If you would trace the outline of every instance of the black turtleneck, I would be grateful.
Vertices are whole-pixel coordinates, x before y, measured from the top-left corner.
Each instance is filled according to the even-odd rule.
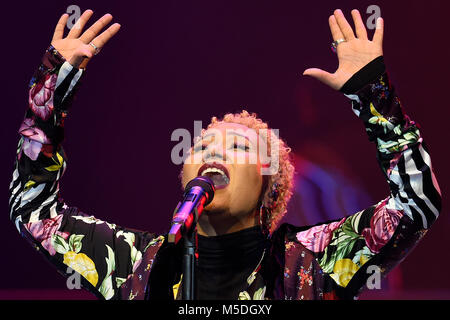
[[[197,275],[198,299],[207,299],[211,300],[216,299],[237,299],[240,292],[246,290],[247,286],[247,278],[254,270],[257,266],[263,254],[267,241],[259,226],[257,226],[232,233],[223,235],[207,237],[198,235],[198,262]]]

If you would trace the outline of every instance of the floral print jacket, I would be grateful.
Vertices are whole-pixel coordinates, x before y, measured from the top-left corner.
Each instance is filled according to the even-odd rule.
[[[235,299],[350,299],[356,296],[365,285],[376,267],[384,275],[401,261],[423,236],[439,214],[441,207],[440,190],[433,173],[429,154],[416,123],[403,113],[402,106],[384,70],[384,65],[381,57],[366,65],[342,89],[352,101],[352,109],[364,124],[370,140],[376,144],[378,161],[390,187],[390,195],[373,206],[342,219],[313,226],[297,227],[287,224],[280,226],[272,235],[270,245],[259,265],[247,279],[248,288]],[[167,243],[165,236],[123,228],[80,212],[77,208],[68,206],[59,196],[59,182],[66,168],[66,156],[62,147],[64,122],[71,102],[84,72],[72,66],[50,45],[29,85],[29,107],[19,131],[20,138],[10,191],[10,218],[23,236],[64,275],[71,275],[74,269],[81,277],[83,287],[102,299],[172,299],[177,297],[176,291],[181,278],[180,248]]]

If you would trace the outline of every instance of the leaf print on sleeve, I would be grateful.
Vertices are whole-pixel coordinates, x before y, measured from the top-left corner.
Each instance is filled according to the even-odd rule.
[[[331,274],[335,272],[335,266],[337,262],[343,259],[354,258],[349,256],[357,243],[358,245],[364,244],[364,237],[357,233],[359,221],[363,212],[362,210],[354,215],[346,218],[344,223],[334,231],[331,241],[324,251],[323,256],[319,259],[319,263],[325,273]],[[338,264],[338,269],[343,269],[339,266]],[[352,259],[349,260],[353,263]],[[347,267],[347,264],[343,266]]]
[[[394,125],[389,121],[375,109],[373,103],[370,103],[370,112],[373,116],[368,121],[369,123],[374,124],[380,125],[383,127],[384,131],[384,133],[387,133],[388,130],[392,130],[394,129]]]
[[[265,298],[266,286],[262,287],[256,290],[253,296],[253,300],[264,300]]]
[[[127,279],[127,278],[116,277],[116,288],[119,288]]]
[[[146,251],[150,246],[154,246],[160,244],[162,244],[163,243],[165,239],[164,236],[161,235],[151,240],[146,246],[143,251]]]
[[[73,216],[71,217],[77,220],[80,220],[88,224],[94,224],[92,223],[99,224],[106,224],[111,230],[115,230],[117,226],[115,224],[109,223],[105,221],[98,219],[93,216]]]
[[[55,234],[53,235],[52,236],[52,243],[53,247],[57,253],[64,254],[71,250],[68,244],[62,236]]]
[[[79,253],[82,247],[81,241],[85,235],[78,235],[72,234],[69,238],[68,244],[65,239],[61,236],[57,234],[52,234],[52,244],[56,252],[63,255],[63,263],[80,274],[94,286],[96,286],[98,281],[98,274],[94,263],[87,255],[83,253]]]
[[[121,230],[121,231],[117,232],[116,237],[119,238],[120,236],[124,237],[124,241],[130,246],[130,253],[131,263],[133,267],[133,273],[139,265],[142,260],[142,252],[138,250],[137,249],[134,245],[135,243],[135,234],[131,232],[125,232]]]
[[[111,248],[110,246],[106,245],[108,253],[108,257],[105,258],[107,266],[107,270],[106,275],[101,285],[98,290],[104,297],[107,300],[111,299],[114,295],[114,290],[113,286],[112,275],[115,270],[115,257],[114,252]]]
[[[354,263],[360,267],[366,263],[370,258],[374,256],[374,252],[373,254],[368,247],[364,247],[364,248],[356,252],[355,255],[352,260]]]
[[[239,293],[239,297],[238,300],[251,300],[251,298],[247,291],[243,291]]]
[[[420,136],[420,131],[416,128],[412,128],[412,129],[404,133],[397,136],[397,140],[391,140],[385,141],[378,137],[377,140],[377,145],[380,152],[387,154],[395,153],[403,151],[407,149],[409,145],[419,142]]]
[[[55,164],[44,168],[46,170],[50,172],[56,171],[60,170],[63,165],[64,161],[62,156],[57,152],[56,155],[57,156],[52,158],[52,159]]]

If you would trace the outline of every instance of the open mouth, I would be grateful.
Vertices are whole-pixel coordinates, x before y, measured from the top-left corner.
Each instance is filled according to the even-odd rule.
[[[200,176],[206,176],[212,180],[216,189],[220,189],[224,188],[230,183],[230,179],[228,171],[225,166],[222,165],[214,162],[215,163],[208,163],[201,166],[198,172],[199,177]]]

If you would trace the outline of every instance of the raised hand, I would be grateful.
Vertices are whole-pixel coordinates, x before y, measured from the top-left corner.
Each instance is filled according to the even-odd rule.
[[[84,26],[93,14],[93,10],[86,10],[77,21],[65,38],[63,37],[66,24],[69,17],[66,13],[61,16],[56,26],[51,44],[72,66],[79,68],[85,68],[90,59],[120,30],[120,24],[116,23],[113,24],[99,35],[99,33],[107,24],[111,22],[113,18],[111,14],[106,14],[95,22],[95,23],[82,33]]]
[[[333,88],[338,90],[358,71],[371,61],[379,56],[383,55],[382,44],[384,23],[382,18],[378,18],[376,25],[376,30],[372,40],[368,40],[367,32],[358,9],[351,12],[355,26],[356,36],[341,10],[337,9],[329,18],[329,24],[332,35],[334,41],[342,39],[346,41],[338,43],[336,48],[339,65],[337,69],[333,74],[318,68],[312,68],[305,70],[303,74],[313,77]]]

